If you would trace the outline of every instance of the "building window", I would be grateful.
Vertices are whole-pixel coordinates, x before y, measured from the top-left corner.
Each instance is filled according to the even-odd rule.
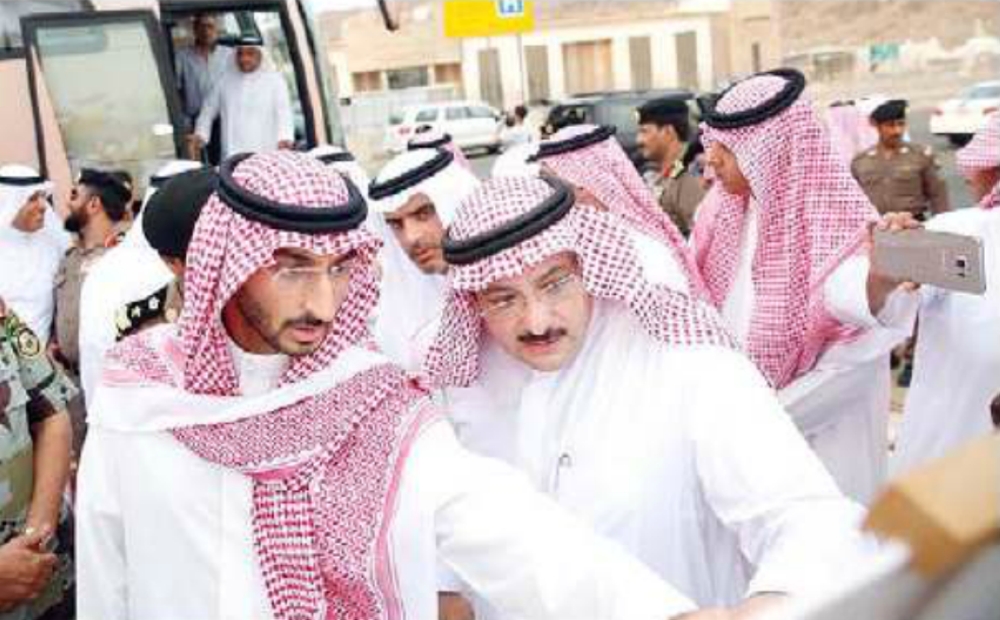
[[[460,84],[462,81],[461,63],[447,63],[445,64],[439,64],[434,66],[434,84]]]
[[[677,65],[678,86],[689,89],[698,89],[699,83],[698,48],[697,33],[693,32],[678,33],[675,38],[675,54]]]
[[[533,103],[544,101],[550,99],[550,82],[548,48],[543,45],[531,45],[524,48],[528,87],[528,100]]]
[[[367,72],[357,72],[352,75],[352,79],[355,92],[370,92],[383,90],[382,79],[382,74],[378,71],[371,71]]]
[[[631,78],[632,88],[636,90],[644,90],[652,88],[652,63],[651,40],[647,35],[642,37],[630,37],[629,43]]]
[[[614,83],[613,77],[612,46],[610,40],[600,40],[574,43],[567,43],[562,46],[564,63],[566,92],[570,94],[595,93],[612,90]]]
[[[430,84],[428,67],[423,66],[421,67],[413,67],[401,69],[387,70],[386,73],[388,88],[392,90],[421,87],[425,87]]]
[[[499,54],[497,50],[492,48],[478,51],[478,57],[480,80],[480,92],[483,99],[492,105],[499,108],[503,108],[503,94]]]

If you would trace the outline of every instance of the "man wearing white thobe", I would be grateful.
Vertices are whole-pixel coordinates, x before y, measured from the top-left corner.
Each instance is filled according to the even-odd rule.
[[[379,256],[383,271],[381,299],[375,313],[374,336],[382,351],[401,365],[412,370],[419,370],[428,346],[436,329],[444,299],[447,266],[441,254],[441,242],[458,206],[480,183],[475,176],[458,161],[449,150],[433,148],[418,148],[399,155],[385,165],[371,185],[372,225],[379,232],[384,244]]]
[[[294,141],[294,126],[291,102],[287,86],[282,76],[277,72],[263,67],[263,49],[260,42],[255,40],[244,40],[237,46],[234,65],[224,75],[210,94],[199,114],[194,133],[190,140],[195,155],[200,155],[200,150],[211,141],[211,125],[218,116],[221,120],[222,157],[245,152],[262,152],[292,148]]]
[[[596,537],[501,464],[464,452],[417,382],[368,345],[367,317],[377,299],[376,238],[361,227],[366,211],[362,195],[318,161],[299,153],[260,154],[223,165],[218,176],[221,188],[202,210],[188,254],[185,303],[179,327],[163,326],[139,333],[112,351],[92,411],[92,427],[81,468],[78,505],[78,616],[83,620],[124,620],[337,618],[343,620],[437,617],[434,563],[440,559],[484,597],[514,617],[538,619],[600,618],[630,620],[678,617],[694,608],[691,602],[615,546]]]
[[[60,263],[71,242],[51,204],[52,184],[30,167],[18,165],[0,166],[0,295],[44,344],[50,340],[55,308],[54,286]]]
[[[798,427],[845,494],[862,503],[870,502],[885,479],[888,448],[887,432],[890,392],[889,351],[910,334],[918,297],[899,288],[903,286],[871,269],[868,254],[877,213],[851,176],[803,92],[806,79],[795,70],[779,70],[749,77],[725,92],[707,115],[702,138],[717,182],[700,207],[692,236],[697,264],[710,296],[735,337],[771,384]],[[917,225],[902,214],[891,214],[880,226],[896,228]]]
[[[893,475],[897,475],[926,462],[943,456],[968,441],[994,431],[990,404],[1000,390],[1000,240],[1000,114],[995,114],[988,123],[956,157],[956,163],[966,178],[979,206],[935,216],[928,224],[929,229],[974,236],[982,240],[985,257],[986,293],[980,296],[948,291],[929,286],[922,288],[919,314],[920,334],[916,347],[913,378],[906,400],[903,417],[891,462]]]
[[[865,554],[866,545],[857,530],[861,508],[843,497],[794,428],[756,369],[733,347],[714,310],[675,287],[647,280],[641,257],[626,226],[611,213],[575,203],[570,186],[551,179],[505,177],[485,182],[461,207],[443,248],[451,267],[442,324],[426,362],[433,385],[444,388],[460,440],[472,450],[506,460],[523,471],[533,485],[614,540],[703,607],[736,607],[743,611],[779,603],[781,594],[795,595],[823,588]],[[477,617],[513,617],[480,604]],[[687,281],[678,263],[669,282]]]

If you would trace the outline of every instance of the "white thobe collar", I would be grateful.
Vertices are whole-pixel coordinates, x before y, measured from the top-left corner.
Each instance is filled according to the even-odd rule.
[[[257,396],[263,394],[277,386],[289,363],[289,356],[282,354],[256,354],[247,352],[230,339],[229,347],[240,385],[241,392],[246,396]]]

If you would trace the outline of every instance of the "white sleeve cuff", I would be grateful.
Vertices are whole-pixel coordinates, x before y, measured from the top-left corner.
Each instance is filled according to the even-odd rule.
[[[868,298],[867,285],[870,262],[866,256],[854,256],[847,259],[831,273],[824,284],[824,297],[827,310],[841,323],[867,328],[879,326],[879,320],[871,314]]]

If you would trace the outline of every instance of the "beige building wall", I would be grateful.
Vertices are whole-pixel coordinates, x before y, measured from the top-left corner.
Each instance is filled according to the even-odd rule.
[[[781,54],[774,0],[659,0],[627,2],[536,3],[536,29],[528,34],[485,38],[445,39],[442,1],[414,4],[403,15],[399,32],[387,32],[375,11],[363,11],[324,18],[331,63],[335,68],[341,96],[350,96],[357,89],[388,88],[385,71],[418,66],[428,66],[431,86],[442,78],[451,81],[460,76],[463,93],[469,99],[500,99],[491,103],[507,108],[529,100],[527,71],[544,57],[549,99],[570,97],[582,85],[619,90],[649,86],[653,88],[687,87],[706,91],[733,77],[751,72],[756,62],[762,68],[776,67]],[[579,73],[588,62],[599,62],[600,74],[609,63],[610,75],[583,76]],[[495,56],[499,69],[497,81],[481,74],[480,62],[492,63]],[[633,50],[648,51],[648,58],[633,59]],[[520,50],[531,47],[531,62]],[[636,67],[641,67],[641,76],[636,76]]]
[[[338,91],[341,96],[350,96],[355,92],[355,74],[369,74],[360,80],[369,84],[373,78],[371,74],[382,74],[378,79],[384,88],[388,88],[385,71],[427,67],[430,85],[435,85],[437,79],[451,79],[460,77],[461,45],[459,40],[445,38],[443,34],[443,3],[439,1],[407,5],[408,9],[401,17],[400,29],[394,32],[387,31],[378,13],[372,10],[327,14],[321,19],[321,27],[326,38],[329,59],[337,75]]]
[[[481,98],[478,58],[480,51],[490,48],[498,50],[501,64],[503,99],[502,106],[508,108],[527,100],[526,79],[522,79],[520,46],[545,48],[547,52],[550,99],[561,99],[573,95],[571,85],[581,81],[567,78],[567,50],[586,43],[605,42],[610,51],[611,77],[604,81],[612,90],[625,90],[633,88],[630,39],[648,37],[650,45],[650,74],[652,88],[670,88],[680,86],[676,41],[679,35],[693,32],[697,43],[696,84],[689,85],[701,89],[712,88],[715,76],[714,47],[711,15],[686,15],[673,18],[616,23],[611,25],[590,25],[541,29],[520,36],[464,39],[462,43],[462,64],[466,96],[473,99]],[[607,52],[600,50],[593,52],[598,56]],[[579,54],[589,53],[580,49]]]

